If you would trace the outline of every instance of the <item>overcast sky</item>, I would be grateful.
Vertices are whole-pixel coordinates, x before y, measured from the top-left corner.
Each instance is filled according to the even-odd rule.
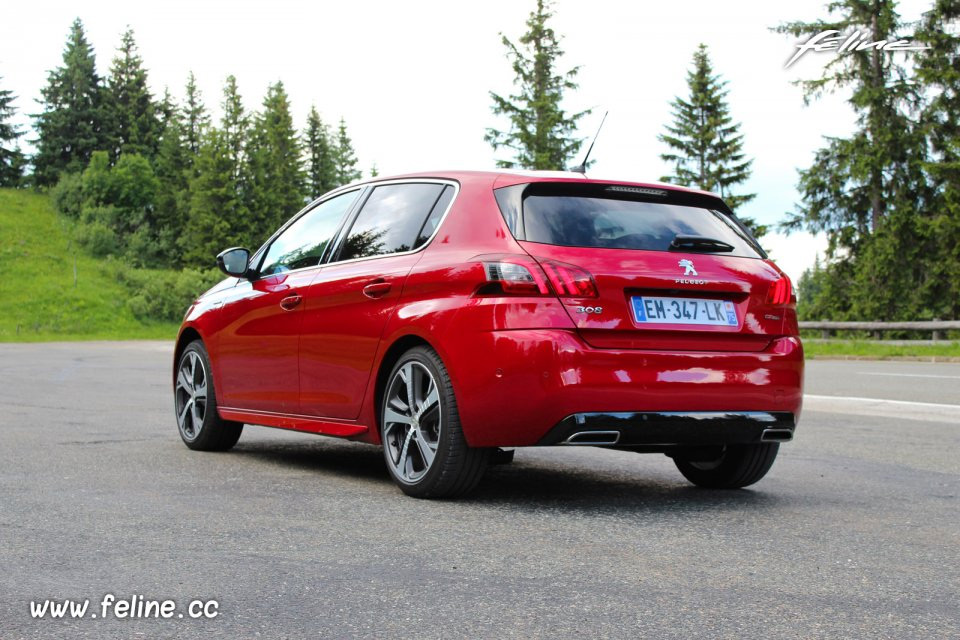
[[[345,116],[365,175],[374,162],[382,174],[445,168],[492,168],[497,157],[483,140],[485,128],[494,124],[487,91],[510,92],[512,73],[498,34],[519,38],[534,0],[459,2],[434,0],[325,2],[284,0],[71,2],[33,1],[7,2],[0,28],[0,87],[14,90],[20,112],[33,113],[48,71],[62,63],[62,52],[71,21],[80,16],[96,53],[100,72],[106,75],[122,30],[132,26],[155,93],[167,87],[180,99],[188,71],[194,71],[208,106],[218,115],[223,79],[234,73],[248,109],[258,107],[268,84],[282,79],[291,97],[295,118],[301,126],[312,103],[329,123]],[[794,50],[794,39],[770,32],[769,28],[787,20],[826,18],[825,2],[808,0],[719,2],[675,0],[664,2],[558,0],[552,25],[563,38],[564,67],[580,65],[580,90],[569,97],[568,110],[595,109],[582,123],[582,136],[592,136],[605,109],[611,112],[593,151],[592,177],[657,181],[668,169],[658,157],[665,150],[656,138],[670,118],[670,100],[686,92],[685,77],[697,44],[707,44],[715,69],[729,82],[729,100],[734,118],[741,122],[748,156],[754,158],[753,177],[742,189],[759,194],[741,213],[773,225],[795,206],[797,169],[807,166],[823,135],[847,135],[854,119],[842,96],[830,96],[807,107],[792,80],[817,76],[832,53],[809,53],[787,71],[782,68]],[[822,240],[796,234],[765,237],[764,245],[795,280],[823,246]],[[930,1],[905,0],[899,10],[905,19],[916,20]]]

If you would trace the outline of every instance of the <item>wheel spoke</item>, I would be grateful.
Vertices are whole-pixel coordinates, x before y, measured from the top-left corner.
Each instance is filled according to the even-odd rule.
[[[397,465],[399,461],[399,447],[403,437],[403,425],[399,423],[391,423],[386,426],[384,430],[383,440],[383,444],[389,451],[392,462]],[[394,436],[394,432],[399,429],[401,434]]]
[[[407,468],[409,460],[409,445],[413,435],[413,431],[411,428],[407,433],[401,449],[398,461],[398,469],[402,475],[408,478],[410,477],[412,469],[408,470]]]
[[[202,425],[202,419],[198,415],[197,406],[196,402],[191,402],[191,412],[192,430],[194,435],[198,434],[200,429]]]
[[[439,393],[432,379],[431,379],[429,388],[427,394],[419,406],[417,412],[418,417],[424,415],[426,412],[439,403]]]
[[[185,428],[185,420],[187,415],[190,411],[193,404],[193,400],[191,397],[184,405],[178,417],[178,424],[181,428]]]
[[[414,424],[412,417],[405,415],[395,410],[388,406],[385,410],[384,420],[386,424],[395,423],[400,423],[410,425]]]
[[[207,390],[205,380],[202,385],[198,385],[195,387],[193,392],[195,400],[206,400]]]
[[[179,370],[177,378],[177,384],[178,388],[184,389],[188,394],[192,394],[193,388],[188,378],[188,374],[185,367],[184,367]]]
[[[402,368],[406,389],[406,401],[411,415],[416,409],[415,405],[416,369],[412,363],[408,363]]]
[[[431,443],[427,442],[424,438],[422,432],[419,432],[415,440],[417,446],[425,465],[425,469],[430,467],[434,459],[436,452],[435,450],[436,444],[431,447]]]

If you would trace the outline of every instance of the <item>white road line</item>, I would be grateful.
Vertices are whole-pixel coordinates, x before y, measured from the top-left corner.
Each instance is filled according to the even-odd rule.
[[[926,378],[949,379],[960,379],[960,376],[943,375],[923,374],[888,373],[882,372],[856,372],[860,375],[884,376],[903,377]]]
[[[875,398],[823,395],[804,394],[804,399],[827,401],[834,401],[860,403],[883,404],[933,409],[950,409],[960,411],[960,405],[956,404],[945,404],[909,401]]]
[[[901,419],[913,421],[926,421],[960,426],[960,404],[947,404],[872,398],[841,396],[819,395],[804,395],[804,408],[812,411],[833,414],[842,414],[860,416],[870,416],[891,419]]]

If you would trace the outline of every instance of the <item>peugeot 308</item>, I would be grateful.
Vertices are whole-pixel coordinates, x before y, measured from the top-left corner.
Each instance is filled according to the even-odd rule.
[[[218,265],[229,277],[198,298],[188,310],[176,344],[173,377],[175,412],[181,438],[193,450],[227,450],[238,441],[244,424],[278,427],[381,444],[389,473],[404,492],[421,498],[460,495],[475,487],[491,460],[504,460],[511,448],[533,446],[594,446],[667,454],[690,482],[707,488],[738,488],[757,482],[771,468],[781,443],[791,439],[801,410],[803,357],[791,284],[720,198],[713,194],[667,185],[598,180],[574,173],[449,171],[372,180],[343,187],[321,197],[295,215],[255,252],[233,247],[218,255]]]

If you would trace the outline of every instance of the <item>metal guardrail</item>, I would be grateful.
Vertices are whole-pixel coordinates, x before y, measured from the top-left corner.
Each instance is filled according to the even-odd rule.
[[[894,330],[925,331],[931,332],[933,340],[943,340],[943,332],[947,330],[960,330],[960,320],[944,321],[938,320],[930,321],[915,321],[893,322],[871,321],[862,322],[858,321],[803,321],[799,323],[800,329],[820,330],[822,339],[829,338],[831,331],[842,330],[854,330],[869,331],[873,333],[875,337],[879,338],[881,332]]]

